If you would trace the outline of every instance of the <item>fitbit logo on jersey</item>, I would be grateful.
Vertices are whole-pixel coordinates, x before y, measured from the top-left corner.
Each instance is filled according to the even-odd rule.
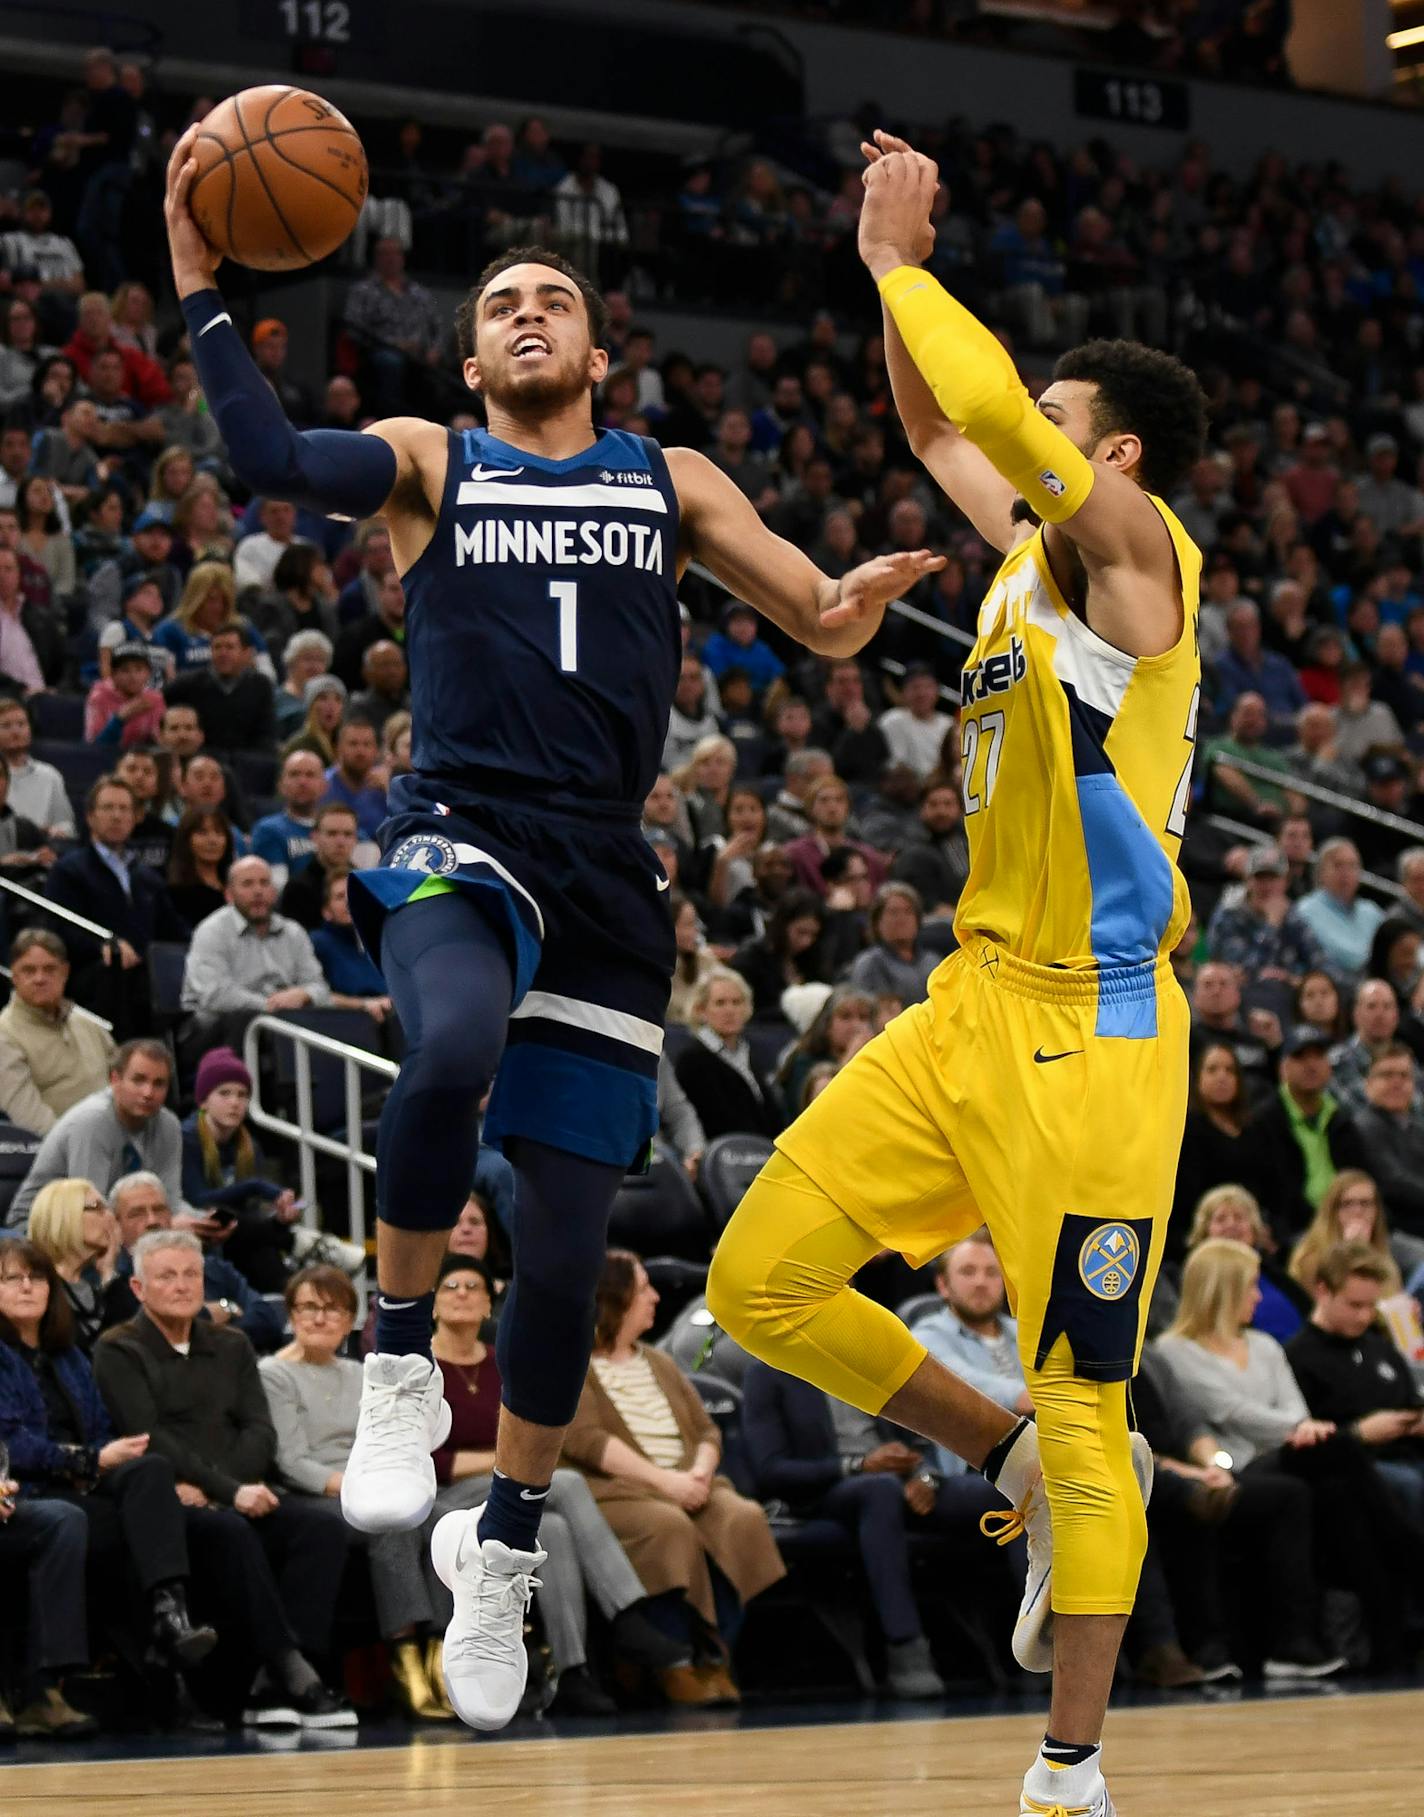
[[[535,564],[565,566],[586,565],[632,566],[647,573],[664,573],[663,540],[659,526],[613,522],[484,518],[468,527],[455,525],[455,560],[457,567],[472,564]]]
[[[1000,652],[981,663],[965,669],[962,676],[962,705],[966,708],[992,694],[1005,693],[1025,677],[1026,671],[1026,652],[1023,640],[1016,635],[1011,638],[1010,650]]]

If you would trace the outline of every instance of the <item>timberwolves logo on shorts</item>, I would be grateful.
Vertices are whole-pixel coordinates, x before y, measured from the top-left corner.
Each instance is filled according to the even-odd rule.
[[[406,838],[392,851],[386,863],[389,868],[403,868],[434,876],[455,872],[459,862],[455,848],[451,841],[439,835],[421,834]]]
[[[1131,1289],[1140,1265],[1140,1243],[1134,1231],[1126,1223],[1105,1223],[1092,1230],[1082,1245],[1079,1257],[1079,1272],[1083,1283],[1096,1298],[1111,1302],[1121,1300]]]

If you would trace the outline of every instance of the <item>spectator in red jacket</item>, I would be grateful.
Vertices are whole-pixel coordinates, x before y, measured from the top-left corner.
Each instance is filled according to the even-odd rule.
[[[114,349],[121,355],[124,369],[123,392],[147,410],[169,402],[171,395],[168,379],[159,363],[134,345],[120,342],[114,335],[112,314],[108,298],[98,291],[85,294],[79,304],[79,326],[63,350],[87,384],[93,359],[101,350]]]

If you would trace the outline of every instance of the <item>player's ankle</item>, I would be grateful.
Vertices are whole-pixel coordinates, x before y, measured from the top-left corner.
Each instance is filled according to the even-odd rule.
[[[433,1326],[434,1292],[413,1296],[377,1293],[375,1347],[380,1354],[431,1356],[431,1339]]]
[[[1032,1419],[1025,1418],[989,1451],[982,1466],[983,1475],[1016,1507],[1041,1476],[1037,1429]]]

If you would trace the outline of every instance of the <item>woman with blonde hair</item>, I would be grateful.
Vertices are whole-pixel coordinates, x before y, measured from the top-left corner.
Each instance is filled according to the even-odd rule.
[[[1197,1203],[1187,1241],[1188,1255],[1209,1240],[1229,1240],[1248,1246],[1256,1253],[1260,1268],[1259,1299],[1252,1322],[1254,1329],[1262,1331],[1284,1344],[1299,1330],[1311,1312],[1311,1299],[1273,1257],[1273,1239],[1259,1203],[1252,1193],[1238,1183],[1226,1183],[1203,1194]]]
[[[195,479],[195,467],[191,452],[181,445],[171,444],[163,449],[156,459],[152,471],[148,507],[172,526],[178,505],[187,494]]]
[[[235,616],[236,584],[232,569],[220,561],[203,561],[195,564],[190,572],[173,614],[156,627],[153,639],[172,653],[178,675],[207,667],[211,653],[211,632]]]
[[[25,1237],[50,1259],[62,1284],[74,1317],[75,1341],[86,1354],[91,1350],[102,1326],[104,1289],[113,1277],[119,1245],[118,1225],[102,1193],[87,1179],[71,1178],[52,1181],[38,1191],[31,1205]]]
[[[777,1097],[766,1077],[756,1067],[743,1032],[753,1010],[751,987],[735,971],[719,966],[704,976],[692,996],[692,1027],[696,1038],[679,1052],[674,1063],[675,1075],[695,1110],[708,1141],[724,1134],[778,1134],[785,1124]]]
[[[1338,1172],[1323,1195],[1313,1221],[1296,1244],[1289,1261],[1289,1274],[1307,1294],[1313,1293],[1323,1255],[1335,1245],[1346,1242],[1367,1244],[1390,1270],[1390,1280],[1382,1292],[1385,1298],[1402,1291],[1402,1270],[1395,1255],[1384,1209],[1372,1177],[1361,1169],[1345,1169]]]
[[[230,563],[235,544],[231,531],[231,515],[227,500],[215,476],[199,472],[175,504],[172,519],[174,546],[180,564]]]
[[[1310,1489],[1315,1546],[1325,1557],[1331,1580],[1353,1590],[1362,1603],[1374,1670],[1392,1669],[1407,1657],[1403,1627],[1409,1601],[1424,1578],[1424,1538],[1404,1515],[1359,1440],[1312,1416],[1280,1344],[1250,1324],[1259,1298],[1257,1254],[1244,1243],[1210,1237],[1191,1252],[1185,1265],[1178,1316],[1152,1351],[1171,1377],[1173,1411],[1193,1432],[1193,1462],[1218,1462],[1247,1479],[1285,1476],[1304,1481]],[[1275,1536],[1277,1545],[1294,1547],[1307,1568],[1303,1589],[1293,1592],[1301,1637],[1290,1657],[1265,1660],[1266,1678],[1324,1677],[1344,1668],[1345,1660],[1326,1658],[1318,1642],[1318,1621],[1308,1568],[1311,1540],[1302,1547],[1298,1522]]]
[[[717,733],[702,737],[695,746],[687,763],[673,775],[673,779],[685,797],[695,844],[699,847],[726,834],[728,801],[737,763],[736,747],[730,738]]]

